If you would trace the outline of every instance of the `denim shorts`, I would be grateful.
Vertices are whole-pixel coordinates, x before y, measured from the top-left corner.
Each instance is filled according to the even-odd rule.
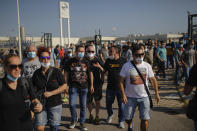
[[[61,121],[62,107],[62,105],[57,105],[59,106],[52,107],[48,109],[45,109],[41,112],[37,114],[35,114],[35,126],[44,126],[48,124],[49,125],[55,126],[59,126]]]
[[[140,115],[140,119],[143,120],[149,120],[150,118],[150,104],[149,99],[148,97],[140,98],[134,98],[128,97],[127,96],[128,102],[125,106],[125,112],[126,120],[130,120],[133,119],[136,108],[138,106],[139,111]]]

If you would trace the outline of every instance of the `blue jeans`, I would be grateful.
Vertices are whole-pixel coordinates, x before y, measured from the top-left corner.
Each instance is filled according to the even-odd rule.
[[[44,109],[43,111],[37,114],[35,114],[35,126],[44,126],[48,124],[49,124],[50,127],[52,131],[58,131],[58,126],[60,125],[61,119],[62,109],[62,105],[57,105],[59,106],[52,107],[48,109]]]
[[[172,70],[174,67],[174,59],[173,55],[169,55],[171,56],[167,56],[167,67],[168,69],[171,63],[172,66]]]
[[[124,108],[125,106],[123,102],[122,103],[122,98],[120,90],[117,90],[107,89],[106,94],[106,105],[108,116],[112,116],[113,114],[112,104],[114,103],[115,97],[117,98],[118,106],[119,107],[118,112],[119,122],[121,122],[125,120]]]
[[[189,76],[189,72],[191,68],[189,67],[185,67],[184,65],[183,69],[183,73],[185,77],[185,82],[188,80]]]
[[[86,119],[86,104],[87,98],[88,88],[82,88],[84,89],[71,87],[69,89],[69,100],[70,110],[72,118],[72,121],[77,121],[76,103],[77,99],[77,95],[79,95],[80,105],[80,118],[79,122],[82,124],[85,123]]]
[[[126,120],[132,120],[137,106],[138,106],[139,111],[140,115],[140,119],[143,120],[149,120],[150,118],[150,104],[149,99],[148,97],[140,98],[135,98],[127,97],[128,101],[128,102],[125,107],[125,110]]]
[[[176,66],[176,78],[175,81],[177,86],[180,78],[180,76],[179,78],[181,70],[179,69],[181,68],[177,63]]]

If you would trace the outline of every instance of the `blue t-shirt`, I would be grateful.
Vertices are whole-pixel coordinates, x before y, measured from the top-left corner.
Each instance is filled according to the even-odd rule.
[[[158,49],[157,47],[157,52],[162,60],[166,61],[166,48],[163,48],[159,47]]]

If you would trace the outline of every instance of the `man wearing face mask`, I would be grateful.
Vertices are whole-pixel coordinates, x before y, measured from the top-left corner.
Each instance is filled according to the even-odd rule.
[[[120,56],[120,49],[116,46],[112,46],[110,49],[109,53],[110,55],[108,59],[106,61],[104,65],[104,68],[105,72],[108,72],[107,82],[108,81],[106,93],[106,105],[108,117],[106,121],[108,122],[106,123],[111,123],[112,121],[113,113],[112,104],[114,103],[115,97],[117,98],[119,110],[118,108],[119,126],[119,128],[125,128],[124,121],[125,120],[124,113],[124,105],[121,98],[121,94],[119,86],[120,75],[119,74],[121,69],[123,65],[126,61],[127,60],[121,57]]]
[[[37,50],[35,46],[34,45],[30,45],[28,48],[27,53],[27,60],[28,61],[24,62],[24,67],[23,69],[25,70],[23,70],[25,78],[30,78],[32,77],[34,72],[41,67],[41,65],[37,56]]]
[[[167,56],[165,55],[167,55],[165,45],[166,47],[166,43],[165,42],[161,42],[161,48],[160,46],[157,50],[157,54],[156,55],[158,59],[158,68],[159,68],[156,74],[156,77],[159,78],[159,73],[162,72],[163,74],[163,76],[164,80],[168,80],[166,77],[165,69],[165,65],[167,60]]]
[[[186,51],[185,49],[183,52],[181,60],[182,59],[183,66],[184,64],[183,69],[183,73],[185,77],[185,80],[186,82],[189,77],[189,72],[191,68],[196,62],[195,56],[194,43],[193,44],[191,39],[187,45]]]
[[[144,79],[146,85],[148,86],[148,79],[150,79],[151,83],[155,89],[156,99],[158,103],[160,99],[158,91],[158,87],[157,80],[155,79],[153,71],[151,65],[146,62],[143,61],[144,55],[145,55],[143,50],[142,49],[139,45],[136,45],[133,49],[133,57],[134,59],[132,63],[130,61],[124,64],[120,72],[120,87],[122,95],[123,102],[126,104],[125,107],[125,117],[127,122],[128,120],[129,124],[129,131],[132,131],[132,122],[134,115],[136,107],[138,106],[139,112],[140,113],[141,125],[140,124],[141,131],[147,131],[148,129],[148,121],[150,118],[150,103],[147,92],[146,92],[143,80],[141,78],[136,69],[137,68],[142,75]],[[124,88],[124,83],[126,84],[126,88]],[[134,65],[135,63],[136,67],[135,69]]]
[[[95,47],[92,45],[88,45],[86,51],[86,57],[85,57],[90,66],[91,69],[93,73],[94,78],[95,78],[93,82],[94,88],[94,92],[92,95],[90,91],[89,90],[87,97],[87,106],[90,114],[89,117],[89,123],[93,123],[94,122],[95,124],[99,124],[99,115],[100,101],[102,98],[102,87],[104,80],[104,71],[103,66],[104,66],[102,62],[95,56]],[[93,99],[95,100],[96,106],[96,115],[95,120],[92,114]]]
[[[76,106],[77,96],[79,96],[80,104],[80,118],[79,120],[80,124],[80,128],[82,131],[86,131],[87,129],[85,125],[86,117],[86,105],[88,89],[88,87],[91,93],[95,92],[94,91],[93,84],[93,74],[90,69],[89,64],[84,60],[85,50],[84,46],[80,45],[79,44],[76,48],[76,57],[71,58],[65,65],[65,78],[68,82],[69,86],[69,102],[70,110],[72,118],[71,123],[69,126],[70,129],[76,128],[75,127],[78,120],[77,119]]]

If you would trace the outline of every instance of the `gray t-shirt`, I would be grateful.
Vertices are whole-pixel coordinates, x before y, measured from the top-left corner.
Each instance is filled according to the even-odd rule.
[[[192,67],[194,65],[194,61],[195,51],[194,49],[188,49],[190,50],[185,50],[183,53],[184,58],[184,62],[190,67]]]
[[[23,66],[24,66],[23,70],[24,68],[24,74],[25,78],[31,78],[36,70],[40,68],[41,66],[41,65],[37,57],[34,61],[28,61],[24,62]]]

